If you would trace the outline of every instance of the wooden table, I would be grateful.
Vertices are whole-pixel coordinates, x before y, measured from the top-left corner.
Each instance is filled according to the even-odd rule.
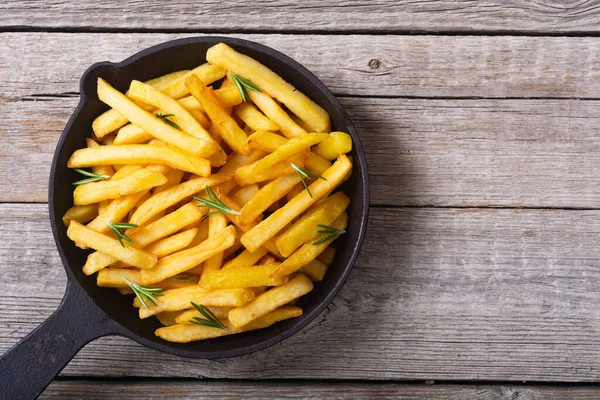
[[[76,2],[3,0],[0,9],[0,350],[5,352],[52,313],[63,295],[66,278],[51,235],[46,202],[48,171],[58,137],[78,101],[78,79],[91,63],[105,60],[118,61],[149,46],[172,39],[205,34],[225,34],[257,41],[282,51],[312,70],[339,98],[354,121],[366,150],[371,176],[372,208],[367,237],[360,257],[346,285],[323,314],[304,331],[267,350],[239,358],[210,361],[184,359],[156,352],[121,337],[105,337],[87,345],[46,391],[43,397],[184,398],[243,397],[274,398],[336,397],[341,398],[597,398],[600,363],[600,63],[600,5],[598,1],[395,1],[385,0],[333,2],[280,0],[269,7],[241,0],[192,2],[184,1],[83,1]]]

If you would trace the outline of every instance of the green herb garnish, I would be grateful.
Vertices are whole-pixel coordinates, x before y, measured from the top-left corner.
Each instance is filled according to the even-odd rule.
[[[177,278],[172,278],[173,281],[177,281],[186,282],[196,283],[197,282],[193,279],[191,279],[195,276],[193,274],[189,274],[191,275],[184,276]]]
[[[227,327],[216,317],[212,311],[203,305],[198,305],[191,301],[191,305],[205,318],[195,317],[188,321],[194,324],[201,325],[220,329],[227,330]]]
[[[226,214],[241,215],[241,213],[226,206],[216,195],[210,186],[206,186],[205,190],[207,194],[210,199],[206,199],[195,196],[193,197],[197,202],[203,203],[198,207],[208,207],[216,209],[208,213],[205,217],[216,214]]]
[[[301,179],[303,185],[307,191],[310,197],[312,198],[313,196],[310,190],[306,181],[308,179],[312,176],[326,181],[327,179],[320,175],[311,171],[301,168],[297,166],[293,163],[290,163],[292,167]]]
[[[117,223],[110,222],[106,224],[112,232],[120,243],[122,247],[125,247],[122,240],[124,239],[130,243],[134,241],[121,231],[123,229],[137,228],[139,225],[128,223],[121,223],[119,222]]]
[[[240,76],[230,72],[229,74],[234,83],[238,89],[244,102],[248,100],[247,89],[252,90],[259,92],[262,92],[260,88],[259,88],[254,84],[250,81]]]
[[[170,125],[170,126],[179,130],[182,130],[176,123],[168,119],[168,117],[172,117],[176,115],[172,114],[164,114],[156,113],[155,116],[156,117],[162,120],[165,124]]]
[[[154,287],[143,286],[132,282],[125,278],[123,278],[127,283],[136,296],[140,301],[143,306],[148,310],[150,309],[146,301],[148,301],[152,306],[157,306],[156,297],[164,296],[161,292],[164,290],[162,288]]]
[[[325,242],[346,232],[345,230],[341,230],[331,226],[322,224],[317,224],[318,227],[323,229],[318,230],[318,233],[324,234],[328,234],[326,236],[312,243],[313,245],[317,245]]]
[[[97,174],[83,170],[84,169],[77,169],[77,168],[74,170],[85,176],[90,177],[88,178],[73,182],[73,185],[79,185],[88,183],[92,182],[96,182],[102,180],[110,178],[110,176],[101,174]]]

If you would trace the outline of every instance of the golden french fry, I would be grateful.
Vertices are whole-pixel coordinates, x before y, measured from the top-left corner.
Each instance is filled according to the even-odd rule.
[[[309,292],[313,289],[313,284],[309,278],[302,274],[299,274],[284,285],[273,288],[265,292],[250,302],[242,306],[233,309],[229,312],[228,318],[234,327],[241,327],[262,316],[265,315],[279,307],[284,305],[295,299],[300,297]]]
[[[315,282],[322,281],[326,272],[328,267],[324,263],[317,259],[314,259],[302,268],[302,272],[312,279],[314,283]]]
[[[156,298],[157,306],[153,307],[148,310],[142,307],[139,311],[140,318],[145,318],[163,311],[171,311],[184,310],[192,308],[191,302],[208,306],[219,306],[236,307],[248,303],[254,299],[254,293],[248,289],[223,289],[207,291],[196,285],[192,285],[182,288],[163,291],[163,296]],[[141,307],[140,301],[137,297],[134,301],[134,306]]]
[[[188,88],[192,94],[202,105],[206,113],[218,131],[222,139],[236,152],[240,154],[247,154],[251,151],[248,143],[248,139],[246,134],[223,108],[218,101],[212,88],[204,86],[204,84],[196,75],[192,75],[185,81]]]
[[[151,254],[135,248],[124,242],[124,247],[116,240],[88,228],[75,221],[71,221],[67,233],[70,239],[75,242],[112,256],[130,265],[140,268],[152,268],[157,262],[157,257]]]
[[[271,277],[283,277],[293,273],[309,263],[313,260],[339,236],[332,236],[327,233],[321,233],[314,237],[314,243],[312,240],[306,243],[295,252],[283,261],[279,267],[271,274]],[[332,222],[331,226],[342,231],[346,228],[348,220],[348,216],[346,212],[344,212]]]
[[[236,106],[242,103],[243,100],[239,91],[234,85],[225,87],[221,85],[221,88],[213,91],[220,105],[224,108],[228,108]],[[191,95],[179,99],[178,102],[189,111],[193,111],[204,112],[204,109],[200,103]]]
[[[207,157],[214,153],[214,148],[206,145],[204,141],[186,134],[179,130],[165,123],[155,116],[144,110],[123,94],[115,89],[106,82],[102,78],[98,78],[98,96],[101,101],[107,104],[127,118],[131,122],[141,128],[148,133],[164,142],[190,154],[200,157]]]
[[[112,176],[115,172],[113,167],[109,165],[104,165],[106,166],[98,166],[92,167],[92,173],[102,175]],[[86,138],[86,144],[88,148],[94,147],[98,147],[101,145],[92,139],[88,138]]]
[[[185,230],[180,233],[173,235],[158,241],[147,247],[145,251],[155,255],[160,258],[181,250],[187,247],[192,241],[196,235],[198,230],[197,228],[190,228],[192,229]]]
[[[133,124],[129,124],[120,128],[113,142],[113,145],[138,144],[145,143],[149,141],[155,137],[148,133],[143,129]]]
[[[260,188],[258,184],[254,184],[242,187],[238,190],[231,196],[232,200],[239,204],[239,205],[243,206],[251,200],[258,192]]]
[[[176,323],[181,324],[185,324],[190,325],[194,324],[190,320],[196,317],[205,318],[195,309],[191,309],[180,313],[175,319]],[[229,311],[233,308],[232,307],[214,306],[210,306],[212,307],[207,307],[217,318],[222,319],[226,319]]]
[[[246,222],[242,221],[241,216],[233,214],[224,214],[228,220],[229,220],[237,227],[244,231],[248,230],[255,226],[259,220]],[[233,210],[238,212],[241,210],[241,206],[234,201],[224,193],[220,190],[217,190],[216,194],[219,199],[229,208]]]
[[[121,145],[103,146],[76,150],[72,155],[67,164],[68,168],[79,168],[100,165],[129,164],[158,164],[165,165],[202,176],[209,176],[211,172],[211,166],[209,160],[191,156],[169,146],[163,145],[141,145]]]
[[[259,218],[266,209],[275,202],[284,197],[286,193],[290,191],[301,180],[297,173],[292,174],[277,178],[271,181],[265,185],[245,204],[241,210],[241,220],[244,222],[249,222]]]
[[[285,284],[287,280],[285,276],[274,278],[269,277],[279,266],[279,262],[275,264],[236,268],[231,268],[223,270],[216,270],[208,271],[204,270],[199,285],[204,288],[211,290],[215,289],[238,288],[248,288],[266,286],[279,286]]]
[[[265,247],[261,247],[254,252],[252,252],[245,250],[236,257],[229,261],[224,265],[221,269],[250,267],[254,265],[262,258],[267,254],[268,250]]]
[[[319,143],[316,148],[316,153],[328,160],[334,160],[342,154],[345,154],[351,151],[352,147],[352,139],[349,134],[344,132],[335,131],[330,133],[328,138]]]
[[[177,311],[173,311],[175,312],[165,312],[157,314],[156,317],[162,325],[166,327],[176,325],[176,323],[175,319],[178,315],[181,312]]]
[[[77,186],[74,191],[74,205],[86,205],[96,203],[109,199],[115,199],[127,195],[150,189],[163,184],[167,182],[167,178],[163,175],[154,171],[147,169],[141,169],[121,179],[116,180],[112,179],[89,183]]]
[[[315,205],[304,214],[277,238],[276,243],[278,249],[282,256],[287,257],[291,255],[295,250],[306,242],[310,241],[318,235],[319,224],[330,225],[334,220],[340,216],[350,203],[350,199],[342,192],[338,192],[327,198]]]
[[[306,190],[301,193],[256,226],[244,234],[240,239],[243,245],[250,251],[254,251],[275,235],[295,218],[303,212],[320,198],[332,190],[339,185],[350,171],[352,167],[352,163],[345,155],[341,155],[331,168],[324,172],[323,176],[326,180],[318,179],[309,186],[312,198]]]
[[[206,55],[207,61],[243,77],[251,81],[261,89],[287,106],[292,112],[303,120],[313,131],[326,133],[330,131],[330,122],[328,113],[322,108],[267,67],[250,57],[239,53],[224,43],[220,43],[209,48]]]
[[[253,183],[262,182],[286,175],[288,175],[297,172],[292,166],[292,164],[301,168],[305,166],[306,152],[297,154],[284,161],[281,161],[270,168],[256,171],[251,165],[248,165],[238,168],[235,173],[235,182],[240,186],[246,186]]]
[[[185,343],[212,338],[239,333],[251,330],[262,329],[272,325],[277,322],[302,315],[302,310],[297,307],[290,307],[286,306],[278,309],[253,321],[247,325],[240,328],[235,327],[228,321],[222,321],[228,330],[219,329],[200,325],[185,324],[181,324],[160,328],[155,331],[155,334],[162,339],[173,342]]]
[[[107,223],[112,222],[117,222],[122,221],[125,216],[132,210],[140,199],[144,197],[147,192],[145,191],[121,197],[121,198],[112,201],[105,211],[99,215],[87,225],[88,228],[96,231],[102,233],[108,232],[109,230]]]
[[[110,200],[106,200],[99,202],[98,201],[97,208],[98,214],[99,214],[107,210],[108,207],[112,201],[112,200],[108,199]],[[79,221],[77,221],[82,223],[84,223],[80,221]],[[85,222],[89,222],[90,221],[85,221]]]
[[[305,165],[306,169],[321,175],[329,168],[333,165],[326,159],[318,155],[313,152],[308,152],[306,158]]]
[[[214,236],[218,234],[228,226],[228,222],[223,214],[214,214],[209,216],[209,237]],[[220,269],[222,264],[223,258],[223,252],[219,252],[211,257],[205,261],[200,281],[201,283],[204,278],[205,274],[209,271],[215,271]]]
[[[142,271],[141,276],[142,283],[145,285],[155,283],[188,270],[198,265],[218,253],[223,251],[234,244],[236,237],[235,227],[230,226],[213,236],[210,236],[207,240],[192,248],[175,253],[160,259],[154,268]]]
[[[299,183],[293,187],[286,195],[285,197],[287,202],[288,202],[299,194],[303,191],[305,190],[305,189],[302,183]]]
[[[72,219],[78,222],[83,224],[88,222],[94,219],[98,214],[98,206],[95,204],[89,204],[91,205],[75,206],[68,209],[62,218],[63,224],[68,227]]]
[[[242,103],[234,108],[234,113],[245,123],[253,130],[257,130],[262,129],[269,131],[277,131],[281,128],[277,124],[272,121],[263,114],[253,105],[249,103]]]
[[[187,246],[187,248],[191,248],[205,241],[209,236],[208,234],[209,230],[209,223],[208,219],[203,219],[205,220],[201,220],[200,224],[198,224],[198,231],[196,235],[193,239],[191,243]],[[194,273],[201,274],[201,268],[198,272],[194,272]]]
[[[166,174],[167,182],[164,184],[153,189],[153,195],[164,191],[176,185],[180,184],[185,172],[181,170],[173,169]]]
[[[249,91],[248,95],[252,101],[268,118],[279,126],[282,133],[288,138],[292,138],[301,136],[307,134],[307,131],[302,128],[293,121],[290,117],[268,94],[254,91]]]
[[[103,287],[120,288],[124,288],[129,287],[126,280],[131,281],[129,282],[140,284],[140,270],[136,269],[107,268],[106,268],[99,271],[97,275],[97,286]]]
[[[207,131],[211,124],[207,116],[200,111],[196,110],[187,110],[198,123]],[[211,137],[212,139],[212,134]]]
[[[252,148],[259,149],[269,153],[273,153],[276,150],[283,145],[289,140],[275,133],[264,130],[257,130],[248,137],[249,143]]]
[[[329,246],[317,257],[321,262],[328,266],[330,266],[333,262],[336,251],[336,249],[330,246]]]
[[[199,192],[204,190],[206,186],[211,186],[219,184],[231,179],[231,175],[225,174],[215,174],[207,178],[195,178],[170,188],[154,195],[140,206],[138,208],[131,217],[129,222],[138,225],[142,225],[159,212],[171,206],[175,205],[181,201]]]
[[[175,99],[179,99],[190,93],[190,92],[185,83],[189,76],[193,75],[198,77],[204,84],[208,85],[222,78],[226,75],[226,71],[216,65],[205,63],[182,75],[170,82],[164,88],[158,88],[159,90],[168,96]]]

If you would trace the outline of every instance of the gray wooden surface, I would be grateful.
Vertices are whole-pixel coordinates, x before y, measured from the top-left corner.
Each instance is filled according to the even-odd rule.
[[[286,53],[313,71],[340,99],[354,121],[366,150],[370,169],[373,208],[363,252],[346,285],[325,312],[304,331],[267,350],[239,358],[210,361],[190,360],[157,353],[121,337],[102,338],[85,346],[44,394],[44,398],[135,398],[139,397],[210,398],[455,398],[528,399],[599,397],[600,363],[600,184],[598,111],[600,107],[600,1],[346,1],[336,5],[326,1],[249,3],[236,0],[228,2],[108,2],[10,1],[0,3],[0,338],[0,352],[6,351],[50,315],[60,302],[66,279],[52,240],[46,206],[48,171],[55,144],[78,99],[78,78],[93,62],[121,60],[149,46],[173,39],[200,34],[223,34],[258,41]]]

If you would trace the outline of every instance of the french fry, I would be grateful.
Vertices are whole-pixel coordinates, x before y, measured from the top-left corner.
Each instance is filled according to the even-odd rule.
[[[233,84],[232,86],[224,87],[223,86],[219,89],[213,91],[220,105],[224,108],[228,108],[236,106],[242,103],[243,100],[239,91]],[[195,111],[204,112],[204,109],[200,103],[191,95],[182,98],[178,100],[179,104],[180,104],[189,111]]]
[[[332,190],[340,184],[352,168],[352,163],[345,155],[341,155],[331,168],[324,172],[323,176],[326,180],[319,179],[312,183],[309,187],[312,197],[305,191],[302,192],[278,210],[243,235],[240,240],[243,245],[250,251],[254,251],[275,235],[288,224],[324,195]]]
[[[122,221],[125,216],[134,208],[137,203],[148,192],[141,192],[125,196],[124,196],[111,202],[107,209],[88,224],[87,227],[98,232],[103,233],[110,232],[107,223],[112,222],[117,222]]]
[[[285,276],[274,278],[269,277],[279,266],[279,262],[275,264],[236,268],[231,268],[224,270],[214,270],[208,271],[205,269],[199,284],[202,287],[211,290],[217,289],[238,288],[248,287],[247,288],[266,286],[280,286],[288,282]]]
[[[187,110],[192,116],[204,129],[208,130],[211,124],[210,121],[207,116],[200,111],[196,110]],[[212,134],[211,137],[212,139]]]
[[[143,270],[141,274],[141,280],[144,285],[156,283],[170,277],[188,270],[198,265],[218,253],[223,251],[234,244],[236,237],[235,227],[231,226],[213,236],[209,236],[209,238],[195,247],[172,254],[159,260],[155,267],[151,269]]]
[[[314,259],[302,268],[302,272],[313,280],[313,282],[318,282],[322,281],[326,272],[328,267],[324,263],[317,259]]]
[[[305,166],[306,152],[298,154],[291,157],[287,160],[281,161],[270,168],[256,171],[251,165],[244,166],[237,169],[234,178],[236,183],[240,186],[246,186],[255,183],[274,179],[278,177],[294,173],[297,173],[291,164],[293,164],[301,168]]]
[[[244,231],[246,231],[257,225],[259,221],[258,220],[246,222],[242,221],[241,216],[234,214],[224,214],[234,225]],[[231,209],[238,212],[241,210],[241,206],[234,201],[224,193],[220,190],[217,190],[217,195],[221,202]]]
[[[249,91],[248,95],[252,101],[268,118],[279,126],[282,133],[288,138],[292,138],[301,136],[307,134],[307,132],[293,121],[290,117],[268,94],[255,91]]]
[[[234,326],[228,321],[222,321],[228,330],[217,329],[201,325],[181,324],[160,328],[155,331],[155,334],[165,340],[173,342],[184,343],[212,338],[239,333],[251,330],[262,329],[286,319],[297,317],[302,315],[302,310],[297,307],[282,307],[255,320],[244,327],[238,328]]]
[[[166,174],[167,182],[164,184],[153,189],[153,195],[164,191],[176,185],[180,184],[185,172],[177,169],[173,169]]]
[[[241,220],[244,222],[249,222],[259,218],[264,211],[271,205],[284,197],[286,193],[290,191],[295,185],[301,181],[300,177],[296,173],[277,178],[271,181],[265,185],[245,204],[241,210]]]
[[[86,205],[96,203],[109,199],[115,199],[127,195],[150,189],[161,185],[167,182],[167,178],[163,175],[154,171],[147,169],[140,169],[132,174],[117,180],[112,179],[89,183],[77,186],[74,191],[74,205]]]
[[[336,249],[330,246],[329,246],[317,257],[319,261],[320,261],[329,267],[332,263],[336,252]]]
[[[293,273],[309,263],[313,260],[339,236],[336,235],[323,242],[320,242],[330,236],[328,233],[320,233],[314,239],[314,243],[312,240],[306,243],[295,252],[283,261],[279,267],[271,274],[271,277],[283,277]],[[346,228],[348,220],[348,216],[346,212],[344,212],[332,222],[331,226],[342,231]]]
[[[67,233],[68,237],[75,242],[112,256],[130,265],[140,268],[152,268],[157,262],[157,257],[151,254],[132,247],[128,243],[124,243],[124,247],[120,245],[118,241],[88,228],[75,221],[71,221]]]
[[[239,53],[224,43],[220,43],[209,48],[206,55],[207,61],[252,81],[255,84],[263,91],[267,93],[283,103],[296,115],[302,119],[315,132],[321,132],[326,133],[330,131],[330,122],[328,113],[322,108],[275,73],[265,66],[250,57]]]
[[[350,199],[342,192],[338,192],[327,198],[312,207],[278,237],[276,243],[278,250],[284,257],[288,257],[300,246],[318,235],[319,224],[330,225],[334,220],[340,216],[350,203]]]
[[[67,228],[69,225],[71,220],[74,220],[82,224],[86,223],[94,219],[98,214],[98,206],[95,204],[89,204],[91,205],[78,206],[74,206],[68,209],[62,218],[63,223]]]
[[[240,154],[248,154],[250,151],[247,135],[230,116],[225,111],[217,100],[212,88],[204,86],[204,84],[196,75],[192,75],[185,81],[188,88],[192,94],[202,105],[205,111],[223,139],[234,151]]]
[[[129,287],[127,280],[136,284],[141,284],[140,277],[140,270],[136,269],[110,268],[106,268],[99,271],[97,275],[97,285],[101,287],[125,288]],[[174,278],[172,278],[159,282],[152,287],[159,287],[166,290],[181,288],[191,286],[197,286],[197,281],[190,279],[178,280]]]
[[[166,145],[141,145],[121,145],[103,146],[76,150],[72,155],[67,164],[68,168],[73,168],[92,167],[98,165],[131,164],[159,164],[168,166],[185,171],[194,173],[200,176],[209,176],[211,172],[211,166],[209,160],[191,156]]]
[[[108,199],[110,200],[106,200],[99,202],[98,201],[97,208],[98,214],[99,214],[107,210],[108,207],[112,201],[112,200]],[[82,223],[84,223],[80,221],[79,221],[77,221]],[[85,222],[89,222],[90,221],[85,221]]]
[[[179,311],[176,311],[172,312],[165,312],[157,314],[156,317],[162,325],[166,327],[176,325],[175,319],[179,313]]]
[[[196,235],[198,230],[197,228],[192,228],[181,232],[158,241],[147,247],[145,250],[150,253],[155,255],[160,258],[181,250],[187,247],[192,241]]]
[[[253,105],[249,103],[242,103],[234,108],[234,113],[245,123],[253,130],[257,130],[262,129],[269,131],[277,131],[281,128],[279,126],[264,115]]]
[[[320,175],[321,175],[329,168],[333,165],[326,159],[318,155],[313,152],[308,152],[306,157],[305,166],[307,169]]]
[[[191,320],[196,317],[205,318],[195,309],[191,309],[180,313],[175,319],[176,323],[181,324],[192,325]],[[233,308],[232,307],[214,306],[210,306],[212,307],[207,307],[217,318],[222,319],[226,319],[229,311]]]
[[[193,75],[198,77],[204,84],[208,85],[222,78],[226,75],[226,71],[215,65],[206,63],[197,67],[185,74],[178,77],[162,88],[157,88],[162,92],[168,96],[175,99],[179,99],[190,93],[190,92],[185,83],[188,78]]]
[[[272,153],[276,150],[283,145],[289,140],[275,133],[264,130],[257,130],[248,137],[250,147],[262,150],[268,153]]]
[[[288,202],[299,194],[303,191],[305,190],[305,189],[302,183],[299,183],[293,187],[286,195],[285,197],[287,202]]]
[[[241,327],[260,317],[269,313],[277,308],[286,304],[295,299],[300,297],[309,292],[313,289],[313,284],[309,278],[302,274],[299,274],[284,285],[273,288],[265,292],[250,302],[242,306],[233,309],[228,313],[228,318],[232,325],[236,327]]]
[[[254,299],[254,294],[251,290],[242,288],[236,289],[223,289],[208,291],[196,285],[193,285],[182,288],[163,291],[163,296],[156,298],[157,306],[153,307],[148,310],[142,307],[139,313],[142,319],[164,311],[171,311],[184,310],[192,308],[191,302],[208,306],[217,306],[236,307],[248,303]],[[137,297],[134,301],[134,306],[141,307],[140,301]]]
[[[231,197],[233,201],[242,206],[249,202],[258,192],[260,188],[256,183],[251,185],[245,186],[236,191]]]
[[[352,147],[352,139],[349,134],[344,132],[335,131],[330,133],[328,138],[319,143],[316,147],[316,153],[328,160],[334,160],[342,154],[345,154],[351,151]]]
[[[222,269],[237,268],[250,267],[254,265],[262,258],[267,254],[268,250],[263,247],[261,247],[254,252],[252,252],[245,250],[236,257],[229,261],[224,265],[223,265]]]
[[[203,219],[198,226],[198,231],[196,235],[193,239],[192,242],[186,247],[189,248],[194,247],[208,239],[209,226],[209,222],[208,219]],[[196,273],[201,274],[201,269],[197,272],[193,272]]]
[[[209,216],[209,237],[214,236],[218,234],[228,226],[228,222],[223,214],[214,214]],[[223,252],[219,252],[214,255],[205,261],[200,281],[200,284],[204,278],[205,274],[210,271],[216,271],[220,269],[222,265],[223,257]]]
[[[206,186],[211,186],[219,184],[231,179],[231,175],[225,174],[215,174],[207,178],[198,178],[192,179],[163,191],[154,195],[136,209],[129,222],[141,226],[156,214],[165,209],[176,204],[185,199],[199,192],[204,190]]]
[[[102,175],[112,176],[115,172],[113,167],[109,165],[105,165],[103,166],[98,166],[92,167],[92,173]],[[86,144],[88,148],[94,147],[98,147],[101,145],[92,139],[88,138],[86,138]]]
[[[133,124],[129,124],[124,126],[119,129],[114,141],[113,140],[113,145],[138,144],[145,143],[149,141],[155,137],[148,133],[143,129]]]
[[[214,147],[208,146],[204,141],[186,134],[175,128],[169,125],[164,123],[158,118],[143,109],[136,104],[125,95],[116,90],[101,78],[98,78],[98,96],[101,101],[107,104],[127,118],[131,122],[162,141],[190,154],[200,157],[207,157],[214,153]]]

